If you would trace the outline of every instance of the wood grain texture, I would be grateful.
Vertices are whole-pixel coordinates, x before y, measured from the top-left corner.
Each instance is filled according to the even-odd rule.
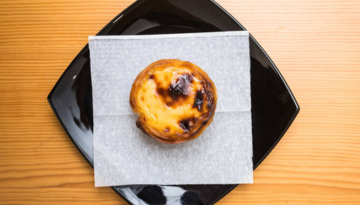
[[[264,1],[228,0],[217,0],[220,4],[238,19],[256,38],[276,63],[295,95],[301,107],[301,112],[292,126],[278,145],[255,172],[253,185],[240,185],[217,204],[360,204],[360,11],[360,2],[356,0],[273,0]],[[133,2],[133,0],[75,0],[20,0],[14,1],[0,0],[0,204],[127,204],[109,188],[94,188],[93,171],[68,138],[50,108],[46,100],[47,95],[67,66],[87,42],[87,36],[95,34],[115,16]]]

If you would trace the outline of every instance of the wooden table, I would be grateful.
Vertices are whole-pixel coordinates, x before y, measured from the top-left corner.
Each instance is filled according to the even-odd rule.
[[[220,4],[238,19],[256,38],[276,63],[295,95],[301,107],[301,111],[294,123],[278,145],[254,173],[254,185],[240,185],[217,204],[360,204],[360,198],[360,2],[355,0],[273,0],[269,1],[217,0]],[[89,35],[94,35],[117,14],[131,4],[134,0],[76,0],[45,0],[19,1],[0,0],[0,204],[126,204],[111,188],[95,188],[92,169],[79,153],[61,127],[46,100],[48,94],[64,70],[86,43]]]

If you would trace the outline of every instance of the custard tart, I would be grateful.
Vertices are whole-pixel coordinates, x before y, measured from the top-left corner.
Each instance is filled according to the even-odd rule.
[[[155,62],[146,67],[142,72],[140,72],[133,83],[130,95],[130,104],[132,109],[138,116],[136,126],[153,139],[165,143],[172,144],[185,142],[197,138],[212,121],[215,113],[217,98],[216,87],[205,71],[193,63],[176,59],[164,59]]]

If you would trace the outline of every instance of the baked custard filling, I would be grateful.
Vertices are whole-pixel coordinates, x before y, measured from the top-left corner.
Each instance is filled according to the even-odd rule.
[[[189,62],[175,59],[159,60],[151,64],[140,73],[135,80],[131,91],[130,100],[130,104],[134,112],[138,114],[137,126],[151,137],[159,141],[167,143],[177,143],[187,141],[196,138],[211,123],[216,107],[216,90],[215,86],[207,74],[199,67]]]

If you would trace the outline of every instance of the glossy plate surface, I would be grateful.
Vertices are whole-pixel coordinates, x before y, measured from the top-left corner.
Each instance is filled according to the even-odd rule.
[[[224,31],[245,30],[245,28],[215,2],[210,0],[138,0],[116,17],[97,34],[100,35],[131,35],[177,33]],[[254,38],[250,38],[251,74],[252,120],[253,126],[253,161],[255,169],[276,145],[292,123],[299,111],[299,107],[287,84],[274,64]],[[54,112],[70,138],[89,163],[93,166],[92,133],[93,122],[92,105],[92,95],[89,54],[88,46],[86,45],[65,71],[48,96],[48,100]],[[216,202],[238,185],[197,185],[175,186],[161,186],[154,185],[150,186],[111,187],[129,203],[136,204],[212,204]]]

